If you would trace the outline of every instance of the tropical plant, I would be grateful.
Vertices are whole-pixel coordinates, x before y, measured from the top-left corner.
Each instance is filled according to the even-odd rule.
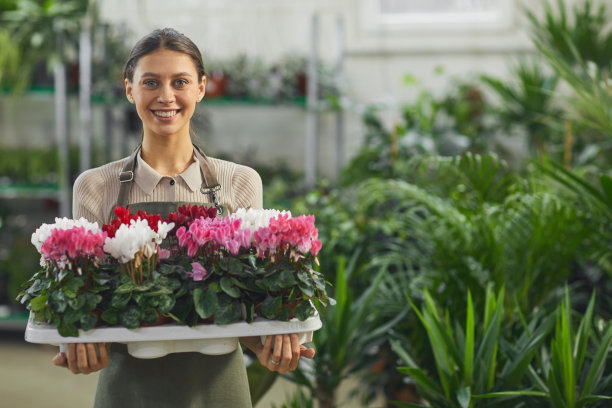
[[[485,283],[494,282],[497,288],[506,285],[510,298],[517,300],[524,312],[554,299],[547,296],[571,274],[577,254],[593,230],[593,224],[579,222],[588,215],[557,195],[551,186],[537,181],[536,170],[527,178],[520,177],[507,168],[503,162],[491,155],[481,156],[470,154],[453,158],[425,157],[415,158],[406,164],[402,172],[408,180],[394,179],[365,181],[359,187],[360,195],[358,200],[360,212],[376,215],[376,220],[386,220],[386,234],[379,237],[374,245],[378,252],[369,262],[373,265],[382,265],[388,273],[403,273],[418,280],[411,284],[412,290],[428,287],[437,292],[444,301],[444,306],[454,310],[463,310],[462,295],[470,290],[478,308],[483,304]],[[534,296],[534,282],[538,282],[538,296]],[[557,237],[565,243],[560,246],[551,236]]]
[[[610,375],[606,368],[607,359],[612,345],[612,325],[608,323],[599,324],[601,328],[597,331],[593,315],[595,295],[593,294],[576,330],[572,324],[569,292],[566,286],[564,300],[553,314],[556,322],[553,336],[549,349],[543,346],[536,356],[536,367],[531,364],[527,367],[526,390],[493,393],[477,396],[482,398],[513,397],[522,399],[531,407],[561,407],[574,408],[591,406],[599,401],[611,400],[610,389]]]
[[[572,65],[581,61],[591,61],[599,68],[605,70],[612,68],[612,62],[609,57],[612,53],[612,28],[609,23],[610,11],[604,1],[586,0],[575,3],[571,9],[564,0],[548,0],[544,2],[544,15],[541,19],[536,13],[525,7],[524,12],[531,24],[532,34],[532,39],[540,50],[553,50],[560,55],[563,60]]]
[[[19,63],[20,68],[13,79],[15,91],[23,91],[30,82],[33,68],[38,62],[46,62],[50,68],[59,61],[65,62],[68,54],[75,55],[82,21],[90,6],[91,0],[71,0],[67,1],[45,0],[20,0],[10,9],[0,14],[0,21],[5,29],[10,31],[12,40],[16,42],[22,52]]]
[[[508,134],[514,134],[513,128],[518,127],[524,128],[527,136],[528,143],[533,153],[541,154],[547,151],[552,142],[560,142],[562,131],[557,124],[557,119],[560,112],[559,108],[555,106],[555,99],[554,94],[558,81],[558,76],[546,73],[536,62],[521,61],[513,69],[510,75],[516,79],[515,84],[487,75],[482,75],[481,80],[493,90],[500,99],[502,107],[495,109],[496,115],[503,130]]]
[[[302,362],[299,368],[288,377],[298,384],[306,387],[315,397],[321,408],[331,408],[342,404],[337,398],[338,387],[349,376],[363,376],[365,370],[378,360],[375,350],[385,341],[386,333],[399,321],[403,318],[404,313],[399,314],[392,319],[381,320],[379,311],[373,306],[378,287],[384,275],[383,270],[374,277],[370,287],[362,293],[356,295],[349,285],[354,271],[357,255],[353,255],[347,266],[344,256],[338,257],[337,274],[333,291],[336,304],[321,311],[322,328],[317,332],[313,341],[317,354],[315,359]],[[363,391],[355,388],[354,392]]]
[[[503,287],[495,297],[490,284],[487,289],[485,304],[481,320],[476,316],[470,293],[468,291],[465,324],[462,326],[453,314],[441,313],[438,306],[428,291],[424,291],[424,303],[420,311],[414,303],[410,302],[426,333],[430,344],[429,353],[433,354],[437,375],[434,377],[415,362],[416,357],[411,356],[399,342],[392,340],[392,345],[397,354],[407,366],[399,368],[399,371],[413,379],[421,396],[428,404],[396,403],[400,406],[413,407],[429,406],[449,408],[453,407],[470,408],[503,404],[503,400],[490,402],[479,399],[479,395],[502,389],[520,381],[526,373],[528,367],[551,324],[540,326],[528,341],[523,341],[517,344],[519,350],[513,360],[509,360],[501,369],[504,357],[500,355],[503,344],[501,328],[505,313]]]

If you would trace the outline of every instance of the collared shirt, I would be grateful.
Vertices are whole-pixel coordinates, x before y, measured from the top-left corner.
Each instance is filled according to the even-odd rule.
[[[160,175],[140,157],[138,157],[131,190],[128,199],[129,203],[166,201],[171,202],[210,203],[210,196],[201,192],[202,178],[199,161],[196,157],[194,162],[182,173],[173,177]],[[110,222],[110,215],[116,204],[120,184],[118,176],[130,158],[125,158],[84,172],[76,179],[73,190],[73,218],[83,217],[100,225]],[[219,201],[232,212],[240,208],[262,208],[262,180],[256,171],[248,167],[231,162],[208,157],[208,161],[222,189],[218,192]]]
[[[154,201],[186,201],[179,198],[179,196],[184,196],[184,194],[180,194],[181,190],[192,194],[199,190],[202,184],[202,178],[199,159],[194,155],[193,162],[183,173],[174,175],[173,177],[161,175],[142,159],[140,151],[137,157],[137,170],[134,174],[134,182],[146,195],[151,196],[155,191],[160,197]]]

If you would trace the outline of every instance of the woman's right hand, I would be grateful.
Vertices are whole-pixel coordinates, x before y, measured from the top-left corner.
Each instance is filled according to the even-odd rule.
[[[57,366],[69,368],[75,374],[88,374],[92,372],[98,371],[108,366],[110,359],[109,353],[110,343],[68,343],[67,357],[64,352],[59,352],[53,359],[53,363]]]

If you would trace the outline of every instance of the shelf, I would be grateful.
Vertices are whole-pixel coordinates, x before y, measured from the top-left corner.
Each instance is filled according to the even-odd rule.
[[[11,199],[17,198],[34,199],[56,199],[60,197],[61,192],[57,187],[53,186],[44,187],[42,186],[12,185],[0,185],[0,198]]]

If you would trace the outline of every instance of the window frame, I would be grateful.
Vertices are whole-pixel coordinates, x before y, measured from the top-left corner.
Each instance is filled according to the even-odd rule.
[[[383,15],[380,8],[380,0],[360,0],[362,28],[369,32],[446,32],[450,31],[459,32],[497,32],[510,29],[514,24],[515,4],[514,0],[499,0],[500,6],[498,10],[487,12],[445,12],[441,13],[429,12],[400,14],[396,16]]]

